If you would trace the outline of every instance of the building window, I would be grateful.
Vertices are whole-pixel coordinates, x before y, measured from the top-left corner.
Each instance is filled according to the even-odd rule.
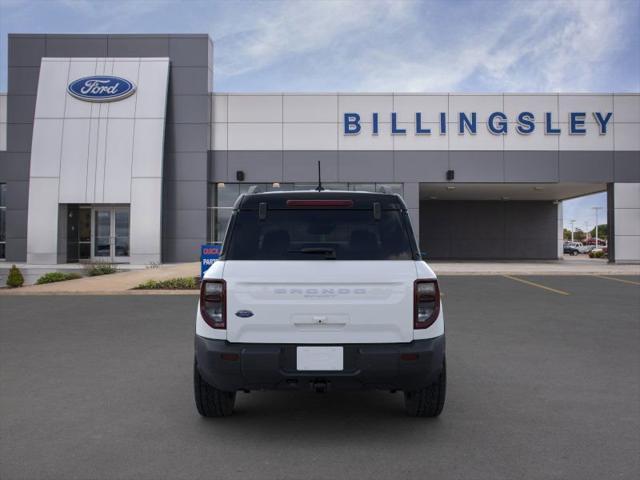
[[[0,183],[0,260],[4,260],[6,257],[6,183]]]
[[[207,242],[212,243],[219,243],[223,241],[229,219],[231,215],[233,205],[240,194],[247,192],[251,186],[256,185],[263,191],[313,190],[317,187],[317,183],[273,183],[248,184],[244,183],[209,183],[208,200],[208,235]],[[389,187],[395,193],[403,195],[403,184],[398,183],[323,183],[323,187],[330,190],[343,190],[377,192],[382,185]]]

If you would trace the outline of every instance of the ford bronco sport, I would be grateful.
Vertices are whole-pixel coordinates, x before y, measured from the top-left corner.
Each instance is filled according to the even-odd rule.
[[[406,207],[400,196],[388,193],[325,191],[245,193],[235,203],[224,241],[220,259],[211,266],[203,278],[196,321],[194,376],[195,402],[200,415],[211,417],[231,415],[237,391],[275,389],[284,390],[375,389],[404,392],[406,412],[411,416],[434,417],[441,413],[445,401],[446,379],[444,321],[436,275],[422,259],[415,241]]]

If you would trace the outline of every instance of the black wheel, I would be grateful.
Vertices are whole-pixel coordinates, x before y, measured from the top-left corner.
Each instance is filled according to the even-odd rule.
[[[576,250],[573,250],[571,254],[571,255],[576,256],[580,253]]]
[[[436,417],[440,415],[444,407],[446,392],[446,362],[445,360],[440,374],[434,383],[420,390],[408,392],[404,391],[405,399],[405,408],[408,415],[416,417]]]
[[[235,402],[236,392],[227,392],[219,390],[209,384],[202,378],[194,360],[194,392],[197,409],[200,414],[205,417],[220,417],[232,415]]]

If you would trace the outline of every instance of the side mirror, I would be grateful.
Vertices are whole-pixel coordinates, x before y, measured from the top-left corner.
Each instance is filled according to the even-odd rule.
[[[426,261],[428,258],[428,256],[426,252],[420,252],[420,256],[421,260]]]

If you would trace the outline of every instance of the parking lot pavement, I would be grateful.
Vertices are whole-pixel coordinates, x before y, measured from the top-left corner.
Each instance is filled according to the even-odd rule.
[[[236,416],[209,421],[198,417],[193,404],[191,380],[194,298],[181,296],[72,296],[0,297],[0,479],[194,479],[198,478],[243,479],[435,478],[442,479],[587,479],[640,478],[640,285],[595,277],[517,277],[533,284],[502,276],[480,277],[442,277],[441,282],[445,297],[449,386],[444,414],[435,421],[404,416],[401,395],[384,392],[276,393],[255,392],[238,395]],[[638,277],[619,277],[639,282]]]

